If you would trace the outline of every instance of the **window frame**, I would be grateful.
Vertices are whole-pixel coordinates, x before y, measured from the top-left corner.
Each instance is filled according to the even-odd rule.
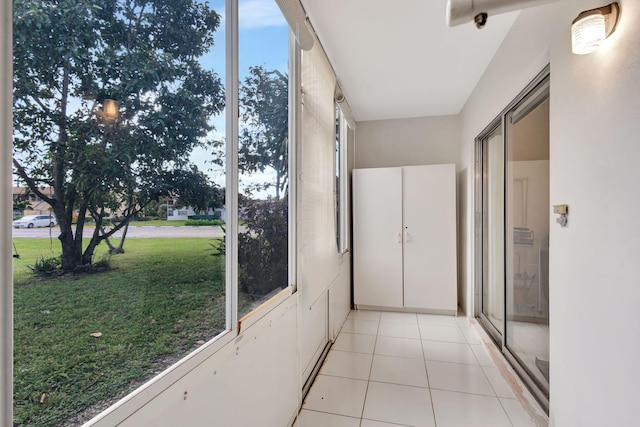
[[[13,425],[13,269],[11,241],[12,231],[12,217],[8,215],[0,215],[0,222],[0,425]],[[13,40],[12,33],[13,11],[12,2],[1,2],[0,7],[0,36],[0,55],[3,71],[0,75],[0,161],[2,165],[0,169],[3,175],[0,179],[0,206],[6,207],[5,212],[14,203],[11,188],[12,155],[13,121],[12,117],[13,63]]]
[[[225,27],[225,92],[226,181],[225,202],[227,229],[225,240],[227,251],[225,271],[226,318],[224,330],[197,349],[189,353],[133,391],[125,396],[90,420],[87,425],[103,426],[119,424],[139,408],[145,405],[180,379],[239,337],[247,328],[261,319],[296,292],[297,229],[296,224],[296,164],[297,118],[299,102],[299,46],[289,27],[289,142],[289,237],[289,286],[257,308],[246,315],[247,321],[241,325],[238,321],[238,182],[239,178],[238,157],[239,123],[239,23],[238,18],[239,0],[225,0],[225,15],[223,19]],[[13,216],[0,216],[0,425],[11,425],[13,421],[13,275],[11,236]],[[0,179],[0,206],[7,206],[14,201],[11,187],[13,122],[12,118],[13,62],[13,11],[12,2],[3,2],[0,6],[0,22],[9,23],[0,27],[0,58],[4,59],[3,72],[0,76],[0,158],[4,165]],[[173,200],[167,200],[167,206],[173,206]]]
[[[335,102],[336,116],[336,146],[334,162],[336,182],[334,187],[335,209],[336,234],[337,248],[338,254],[342,255],[349,251],[348,240],[348,221],[347,208],[348,202],[347,198],[348,182],[348,161],[347,157],[348,153],[347,147],[348,141],[349,126],[342,108],[338,102]]]

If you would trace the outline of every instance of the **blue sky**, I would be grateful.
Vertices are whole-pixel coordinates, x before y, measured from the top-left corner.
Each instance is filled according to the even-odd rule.
[[[248,74],[249,66],[262,65],[269,69],[276,69],[288,73],[288,48],[289,30],[286,22],[274,0],[239,0],[239,76],[241,82]],[[201,61],[205,68],[212,69],[225,81],[225,15],[224,0],[209,0],[208,4],[222,16],[222,23],[214,35],[215,46]],[[212,179],[220,185],[224,185],[224,177],[220,170],[213,169],[205,160],[211,159],[211,155],[203,150],[196,150],[191,158],[198,166],[202,170],[208,173]],[[211,119],[216,128],[215,138],[223,138],[225,131],[225,117],[222,115]],[[268,174],[255,174],[251,177],[241,177],[241,182],[257,182],[271,179]]]
[[[288,50],[287,45],[289,32],[286,22],[274,0],[239,0],[239,11],[240,77],[243,78],[246,74],[249,66],[266,64],[270,68],[276,68],[283,71],[287,71]],[[225,42],[225,12],[223,0],[207,1],[214,10],[222,16],[222,22],[215,34],[215,48],[201,60],[205,66],[215,69],[219,75],[224,76],[225,64],[224,50]]]

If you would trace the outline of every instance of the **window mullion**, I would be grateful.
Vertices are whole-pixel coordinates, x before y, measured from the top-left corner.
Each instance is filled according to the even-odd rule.
[[[226,325],[228,330],[236,326],[238,318],[238,178],[238,145],[239,123],[239,67],[238,0],[226,0],[226,88],[226,194],[225,201],[227,212],[226,231],[225,235],[226,243],[226,284],[227,306]]]
[[[12,376],[13,368],[13,287],[12,250],[11,244],[12,236],[11,216],[7,215],[12,198],[11,185],[13,127],[12,122],[12,45],[12,2],[7,1],[0,4],[0,57],[2,61],[2,73],[0,73],[0,157],[2,176],[0,180],[0,205],[4,214],[0,216],[0,415],[0,425],[13,425],[13,380]]]

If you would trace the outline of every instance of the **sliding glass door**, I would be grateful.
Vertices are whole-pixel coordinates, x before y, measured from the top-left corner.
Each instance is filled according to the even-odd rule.
[[[507,197],[505,221],[507,233],[506,316],[506,347],[547,395],[549,384],[549,242],[550,207],[549,198],[549,88],[547,79],[541,83],[506,115],[506,181]]]
[[[546,407],[549,394],[549,234],[550,214],[549,191],[549,77],[547,71],[537,79],[477,138],[476,155],[477,182],[476,193],[477,236],[476,253],[478,296],[478,316],[482,324],[541,401]]]
[[[481,317],[484,324],[498,342],[503,332],[504,292],[504,134],[502,124],[500,120],[481,141],[481,160],[479,165],[482,171],[481,194],[482,217],[481,262],[482,291],[481,296]]]

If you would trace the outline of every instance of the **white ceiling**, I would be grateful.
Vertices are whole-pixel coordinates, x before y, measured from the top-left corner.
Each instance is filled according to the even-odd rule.
[[[302,0],[303,5],[333,67],[356,120],[360,121],[458,114],[509,30],[517,16],[517,12],[490,17],[485,29],[479,30],[471,23],[449,29],[445,22],[445,0]]]

